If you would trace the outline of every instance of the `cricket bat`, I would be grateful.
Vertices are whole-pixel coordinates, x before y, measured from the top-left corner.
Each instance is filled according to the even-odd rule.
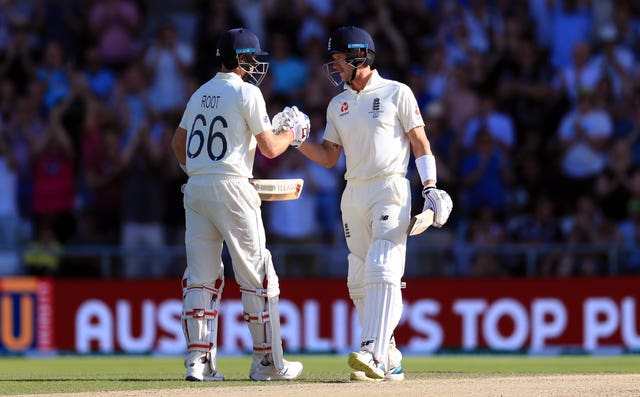
[[[277,201],[298,199],[300,197],[304,183],[303,179],[298,178],[296,179],[253,179],[249,181],[254,187],[263,201]]]
[[[419,234],[423,232],[433,224],[434,215],[434,211],[431,209],[427,209],[421,213],[412,217],[407,232],[408,235],[411,236]]]

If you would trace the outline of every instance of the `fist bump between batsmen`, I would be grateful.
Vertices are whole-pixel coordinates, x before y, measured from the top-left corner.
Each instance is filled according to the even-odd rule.
[[[293,123],[286,112],[282,111],[273,116],[272,122],[272,126],[274,134],[278,135],[285,131],[291,130],[293,127]]]
[[[298,147],[308,138],[310,131],[310,121],[309,117],[295,106],[291,107],[285,107],[283,111],[275,115],[272,122],[274,133],[278,134],[285,130],[291,129],[293,132],[294,138],[291,144],[294,147]]]

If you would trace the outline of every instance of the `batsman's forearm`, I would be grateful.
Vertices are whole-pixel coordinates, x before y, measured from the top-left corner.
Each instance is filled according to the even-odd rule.
[[[289,146],[293,140],[292,133],[286,131],[279,134],[275,134],[269,130],[256,135],[257,146],[262,154],[266,157],[270,159],[274,158],[282,154]]]
[[[330,143],[325,140],[322,145],[309,141],[305,141],[298,149],[305,157],[327,168],[334,167],[338,160],[341,150],[339,146]]]

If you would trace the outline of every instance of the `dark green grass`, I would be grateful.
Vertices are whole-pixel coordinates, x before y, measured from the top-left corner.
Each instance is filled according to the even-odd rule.
[[[222,356],[218,361],[218,367],[228,380],[220,383],[192,383],[183,381],[184,371],[181,357],[121,356],[62,356],[48,358],[0,357],[0,395],[121,390],[215,387],[220,386],[259,385],[248,380],[249,356],[228,358]],[[607,374],[640,373],[640,355],[604,356],[556,356],[552,357],[508,355],[437,355],[433,356],[408,356],[404,358],[403,365],[408,379],[448,378],[523,375],[609,373]],[[297,382],[320,382],[325,383],[348,382],[350,370],[343,355],[289,355],[288,360],[301,360],[305,367],[303,375]]]

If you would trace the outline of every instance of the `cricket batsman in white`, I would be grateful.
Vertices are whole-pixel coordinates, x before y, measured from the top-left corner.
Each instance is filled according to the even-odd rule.
[[[326,167],[334,167],[343,149],[346,160],[346,186],[341,199],[341,208],[344,232],[348,248],[348,290],[357,310],[362,327],[360,351],[350,353],[348,363],[355,370],[351,375],[351,380],[403,380],[402,356],[395,344],[393,333],[402,315],[401,279],[404,273],[407,233],[411,215],[410,184],[406,176],[411,149],[424,187],[422,191],[425,201],[423,211],[434,210],[433,226],[440,227],[445,224],[452,210],[452,200],[446,192],[437,188],[436,163],[426,136],[422,117],[415,97],[407,85],[381,77],[372,66],[375,54],[374,42],[366,31],[358,27],[346,26],[333,31],[328,43],[328,51],[333,60],[324,65],[324,70],[331,82],[337,85],[344,84],[344,90],[330,101],[326,114],[327,122],[322,144],[307,141],[298,148],[306,157]]]
[[[185,364],[187,381],[213,381],[225,379],[216,366],[218,313],[224,285],[224,274],[221,256],[225,241],[229,250],[235,278],[240,287],[245,318],[253,340],[253,358],[249,372],[250,380],[293,380],[302,374],[303,366],[300,362],[288,362],[283,358],[278,301],[280,290],[271,255],[267,249],[258,193],[250,183],[256,147],[269,159],[281,154],[290,146],[297,147],[305,140],[309,129],[308,117],[296,109],[288,109],[285,119],[289,124],[274,134],[263,96],[258,86],[267,73],[269,63],[258,61],[257,56],[265,55],[255,34],[243,28],[226,31],[218,42],[217,54],[222,70],[200,87],[190,98],[172,141],[172,147],[180,165],[189,177],[184,192],[186,231],[185,239],[187,264],[183,281],[183,302],[182,325],[187,345]]]

